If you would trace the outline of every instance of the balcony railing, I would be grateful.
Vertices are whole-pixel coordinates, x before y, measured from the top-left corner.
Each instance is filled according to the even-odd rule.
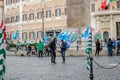
[[[105,15],[116,14],[120,14],[120,8],[116,8],[118,9],[109,9],[105,10],[97,11],[90,13],[94,16],[101,15]]]

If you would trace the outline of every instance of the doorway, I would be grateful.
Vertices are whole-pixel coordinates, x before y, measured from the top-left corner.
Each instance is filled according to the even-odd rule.
[[[109,36],[109,34],[106,30],[103,34],[103,40],[106,40],[104,39],[108,40]]]
[[[116,40],[119,36],[120,38],[120,22],[116,22]]]

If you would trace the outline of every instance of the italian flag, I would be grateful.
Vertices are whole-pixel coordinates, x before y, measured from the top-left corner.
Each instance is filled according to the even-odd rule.
[[[5,33],[6,29],[5,22],[4,19],[0,25],[0,80],[6,80],[4,79],[5,73],[5,66],[6,52],[6,31]]]
[[[107,9],[106,8],[109,4],[110,3],[116,0],[104,0],[101,5],[101,9],[103,10]]]

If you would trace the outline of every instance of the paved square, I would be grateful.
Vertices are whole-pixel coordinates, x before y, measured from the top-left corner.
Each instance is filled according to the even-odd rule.
[[[86,57],[66,57],[66,63],[64,64],[61,63],[62,61],[61,57],[57,57],[56,60],[57,64],[53,65],[50,62],[50,57],[45,57],[41,58],[35,57],[23,57],[11,56],[7,56],[6,63],[6,73],[5,80],[89,80],[89,72],[86,68]],[[119,66],[116,68],[109,70],[102,69],[98,67],[98,66],[93,63],[94,65],[94,80],[120,80],[120,66]],[[98,56],[93,58],[102,65],[106,67],[109,67],[114,66],[109,64],[115,64],[119,62],[120,62],[120,56],[115,56],[111,57],[107,56]]]

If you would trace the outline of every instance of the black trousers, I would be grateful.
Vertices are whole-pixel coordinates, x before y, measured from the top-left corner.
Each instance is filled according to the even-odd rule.
[[[43,51],[38,51],[38,57],[43,57]]]
[[[100,48],[96,48],[95,56],[97,53],[99,55]]]
[[[51,51],[51,62],[55,63],[56,56],[56,52],[55,51]]]

